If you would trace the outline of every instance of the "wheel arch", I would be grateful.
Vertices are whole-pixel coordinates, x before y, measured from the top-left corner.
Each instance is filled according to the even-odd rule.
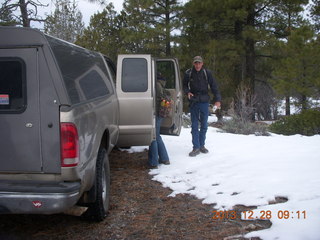
[[[83,206],[87,206],[88,203],[91,203],[95,201],[96,199],[96,183],[94,179],[92,186],[88,191],[84,192],[78,203],[78,205]],[[110,149],[110,136],[109,131],[110,130],[106,129],[103,134],[101,138],[100,144],[98,148],[98,151],[97,156],[95,162],[94,175],[96,175],[97,159],[100,149],[103,148],[106,150],[107,154],[108,155]],[[107,155],[106,160],[109,161],[109,159]]]
[[[110,149],[111,151],[110,144],[110,134],[109,129],[106,129],[103,134],[101,140],[99,148],[103,147],[103,149],[104,147],[109,154]]]

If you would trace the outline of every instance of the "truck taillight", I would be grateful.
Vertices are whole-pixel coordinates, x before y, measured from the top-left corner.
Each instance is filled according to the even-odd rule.
[[[60,127],[61,153],[61,166],[64,167],[72,167],[77,166],[77,165],[79,161],[79,140],[78,133],[77,129],[75,125],[71,123],[61,123]]]

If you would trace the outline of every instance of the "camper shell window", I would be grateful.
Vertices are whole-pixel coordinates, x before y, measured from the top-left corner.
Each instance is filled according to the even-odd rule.
[[[97,70],[92,70],[79,79],[79,84],[82,91],[86,99],[91,100],[89,99],[94,99],[98,97],[103,96],[110,93],[104,82],[104,81],[101,76]]]
[[[87,50],[77,46],[46,35],[46,37],[50,45],[58,64],[70,99],[72,104],[76,104],[100,97],[109,96],[113,94],[113,90],[107,69],[103,59],[99,53]],[[107,81],[103,80],[107,78]]]
[[[26,90],[26,70],[25,63],[22,59],[18,58],[0,58],[0,113],[21,113],[25,110],[27,105]]]

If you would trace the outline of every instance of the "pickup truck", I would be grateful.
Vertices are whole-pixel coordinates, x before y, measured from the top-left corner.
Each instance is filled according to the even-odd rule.
[[[167,79],[167,86],[174,100],[174,107],[170,116],[163,123],[160,131],[164,134],[179,135],[181,126],[182,102],[181,84],[177,59],[157,59],[147,55],[119,55],[117,67],[109,58],[101,54],[44,34],[31,28],[0,27],[0,127],[1,131],[0,146],[0,214],[48,214],[61,213],[76,205],[88,207],[85,216],[96,221],[102,221],[106,216],[109,207],[110,171],[108,155],[115,145],[122,147],[126,146],[147,145],[155,138],[155,76],[160,70]]]

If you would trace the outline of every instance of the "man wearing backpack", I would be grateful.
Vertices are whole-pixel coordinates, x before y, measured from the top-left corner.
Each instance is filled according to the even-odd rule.
[[[184,92],[186,93],[190,103],[191,123],[191,129],[193,149],[189,154],[190,158],[196,156],[201,153],[209,153],[208,149],[206,149],[205,144],[206,134],[208,126],[209,104],[210,100],[210,96],[208,95],[209,85],[214,97],[214,105],[219,109],[221,105],[221,96],[215,79],[213,76],[211,71],[204,68],[203,65],[203,60],[201,56],[196,56],[193,60],[193,67],[185,72],[183,82]],[[199,128],[199,120],[200,122],[200,131]]]

